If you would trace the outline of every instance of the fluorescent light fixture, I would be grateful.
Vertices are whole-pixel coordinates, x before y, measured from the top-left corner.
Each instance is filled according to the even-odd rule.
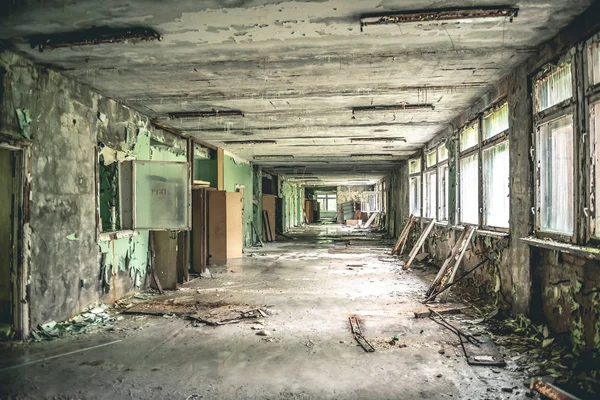
[[[202,111],[178,112],[174,112],[168,113],[170,119],[195,118],[221,117],[228,116],[244,116],[243,112],[239,110],[214,110]]]
[[[68,47],[103,44],[146,41],[155,40],[162,41],[162,36],[156,31],[150,28],[142,27],[116,28],[104,27],[97,27],[84,30],[48,35],[35,35],[30,38],[30,44],[31,48],[37,47],[41,53],[46,49],[52,49]]]
[[[407,11],[381,13],[363,14],[360,19],[361,32],[365,26],[374,25],[381,25],[405,23],[413,23],[449,20],[475,19],[486,18],[509,18],[510,23],[518,14],[519,8],[504,6],[491,6],[487,7],[475,7],[451,8]]]
[[[288,159],[290,158],[294,158],[294,156],[292,155],[256,155],[252,157],[255,159],[279,159],[284,158]]]
[[[355,158],[369,158],[380,157],[384,157],[388,158],[389,157],[393,157],[393,155],[391,154],[386,154],[380,153],[382,154],[351,154],[350,157]]]
[[[273,140],[230,140],[222,142],[229,145],[244,145],[263,144],[277,144],[277,141]]]
[[[352,137],[351,142],[382,142],[386,143],[397,142],[407,142],[407,141],[404,137],[397,138],[375,137],[368,137],[366,138],[353,138]]]
[[[352,107],[352,113],[360,112],[375,111],[383,112],[392,111],[403,111],[407,110],[428,109],[435,110],[435,105],[428,103],[402,103],[398,104],[388,105],[384,105],[362,106]]]

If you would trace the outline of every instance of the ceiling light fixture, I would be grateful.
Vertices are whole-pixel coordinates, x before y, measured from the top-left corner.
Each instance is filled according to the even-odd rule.
[[[402,104],[386,105],[364,106],[360,106],[352,107],[352,113],[360,112],[375,111],[381,112],[390,111],[403,111],[407,110],[428,109],[435,110],[435,105],[428,103],[400,103]]]
[[[350,157],[355,158],[364,158],[383,157],[393,157],[393,154],[385,154],[381,153],[379,154],[351,154]]]
[[[284,158],[288,159],[290,158],[294,158],[294,156],[292,155],[256,155],[252,157],[255,159],[279,159]]]
[[[360,24],[361,32],[363,31],[363,27],[371,25],[381,25],[405,23],[426,22],[450,20],[490,18],[499,18],[508,17],[511,23],[518,14],[519,8],[504,6],[492,6],[488,7],[478,7],[450,8],[426,10],[422,10],[395,12],[364,14],[360,16]]]
[[[223,117],[226,116],[240,116],[244,117],[244,113],[239,110],[216,110],[215,109],[208,111],[202,111],[180,112],[174,112],[168,113],[170,119],[193,118]]]
[[[263,144],[277,144],[277,141],[273,140],[230,140],[222,142],[228,145],[244,145]]]
[[[119,28],[99,27],[84,30],[48,35],[35,35],[30,38],[30,44],[31,48],[37,47],[41,53],[46,49],[51,49],[78,46],[115,43],[134,42],[156,40],[162,40],[162,36],[156,31],[150,28],[141,27]]]
[[[351,142],[382,142],[386,143],[397,142],[407,142],[407,141],[404,137],[396,138],[376,137],[372,137],[370,138],[353,138],[352,137]]]

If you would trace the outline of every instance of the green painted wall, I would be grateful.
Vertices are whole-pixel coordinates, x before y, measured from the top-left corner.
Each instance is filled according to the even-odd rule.
[[[253,207],[253,170],[252,166],[249,162],[245,162],[226,154],[224,157],[224,163],[223,167],[224,175],[224,189],[228,192],[236,192],[236,185],[243,185],[243,206],[244,210],[243,215],[243,239],[244,247],[248,247],[253,244],[252,235]]]
[[[217,159],[194,159],[194,180],[202,180],[210,182],[210,187],[217,187]]]

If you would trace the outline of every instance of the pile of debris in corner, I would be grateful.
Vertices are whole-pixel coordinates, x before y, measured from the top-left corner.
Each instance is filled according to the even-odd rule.
[[[484,302],[474,296],[470,300],[471,305],[476,304],[477,316],[464,322],[473,325],[478,325],[485,329],[496,344],[504,348],[505,357],[509,362],[507,368],[514,371],[523,373],[525,378],[535,383],[544,382],[561,388],[571,394],[583,399],[600,397],[600,349],[577,353],[573,348],[567,336],[553,334],[547,325],[534,323],[526,317],[522,315],[515,317],[510,316],[510,307],[499,300]]]
[[[108,307],[104,305],[90,307],[81,313],[66,321],[60,322],[53,321],[38,325],[37,329],[31,330],[31,337],[36,341],[49,340],[70,335],[78,335],[102,329],[110,330],[114,328],[113,323],[123,319],[123,317],[110,315],[107,311]]]

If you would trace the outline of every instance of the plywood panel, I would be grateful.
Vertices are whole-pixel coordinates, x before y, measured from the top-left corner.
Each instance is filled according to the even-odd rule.
[[[270,227],[274,239],[276,235],[275,227],[276,227],[275,209],[276,195],[270,195],[264,194],[262,200],[263,210],[267,211],[269,215],[269,219]],[[263,237],[267,238],[266,237],[266,233],[263,233]]]
[[[173,235],[168,231],[153,231],[155,251],[156,254],[155,259],[155,270],[159,279],[163,289],[174,290],[177,288],[177,257],[178,242],[177,235]]]
[[[192,238],[191,242],[192,250],[192,270],[198,274],[205,272],[208,252],[207,231],[207,217],[206,213],[207,209],[207,189],[203,188],[192,190]]]
[[[234,192],[232,193],[226,193],[227,209],[226,217],[227,221],[227,258],[237,258],[242,257],[243,241],[243,200],[241,192]]]

